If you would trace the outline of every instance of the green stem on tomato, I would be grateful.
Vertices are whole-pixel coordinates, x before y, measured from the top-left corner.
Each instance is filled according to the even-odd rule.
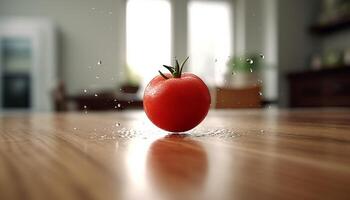
[[[168,77],[163,74],[159,69],[158,71],[163,78],[168,79],[170,79]]]
[[[172,74],[173,78],[181,78],[182,73],[183,69],[183,68],[185,64],[189,58],[188,56],[181,64],[180,66],[179,63],[177,59],[175,59],[175,67],[164,65],[162,66],[169,70],[170,73]],[[159,70],[158,72],[159,72],[161,76],[165,79],[170,79],[166,76]]]
[[[182,71],[185,64],[189,58],[188,56],[181,64],[180,71],[179,73],[180,75],[181,78]]]

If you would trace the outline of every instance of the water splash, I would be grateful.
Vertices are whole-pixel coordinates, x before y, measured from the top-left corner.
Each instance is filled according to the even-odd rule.
[[[246,62],[250,63],[248,64],[253,64],[255,62],[251,59],[250,58],[246,59]]]
[[[239,137],[242,135],[231,130],[223,128],[220,129],[195,129],[191,131],[190,132],[189,134],[194,137],[214,137],[223,139],[224,138],[234,138]]]
[[[115,136],[128,139],[134,138],[141,135],[145,134],[145,132],[134,130],[136,129],[121,128],[123,129],[121,129],[117,131],[117,135]]]

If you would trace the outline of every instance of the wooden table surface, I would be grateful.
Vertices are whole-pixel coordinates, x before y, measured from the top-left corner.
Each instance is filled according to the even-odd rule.
[[[142,112],[41,114],[3,114],[0,118],[0,200],[19,199],[66,199],[82,199],[86,200],[101,199],[265,199],[350,199],[350,110],[316,110],[282,111],[269,109],[267,110],[224,111],[212,111],[201,125],[187,134],[177,135],[169,135],[151,125]]]

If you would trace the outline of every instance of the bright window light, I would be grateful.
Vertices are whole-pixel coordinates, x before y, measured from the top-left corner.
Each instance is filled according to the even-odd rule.
[[[198,75],[211,85],[217,84],[221,84],[223,78],[223,74],[226,70],[226,63],[229,57],[232,53],[232,24],[231,22],[232,18],[231,7],[230,3],[226,2],[193,1],[189,3],[188,15],[189,19],[189,30],[188,35],[189,41],[190,67],[190,71]]]
[[[171,6],[169,0],[128,0],[127,5],[126,31],[127,41],[127,62],[129,69],[140,77],[141,83],[141,92],[151,78],[152,78],[158,73],[157,71],[162,68],[162,64],[170,64],[171,60]]]

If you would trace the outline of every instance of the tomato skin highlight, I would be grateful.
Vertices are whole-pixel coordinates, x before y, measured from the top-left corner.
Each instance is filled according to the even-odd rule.
[[[166,79],[159,75],[152,79],[145,89],[143,101],[144,110],[149,119],[157,126],[162,129],[171,132],[185,132],[197,126],[207,115],[211,101],[210,94],[207,86],[200,78],[193,74],[184,72],[180,78],[175,78],[171,77],[171,74],[164,74],[170,79]]]

